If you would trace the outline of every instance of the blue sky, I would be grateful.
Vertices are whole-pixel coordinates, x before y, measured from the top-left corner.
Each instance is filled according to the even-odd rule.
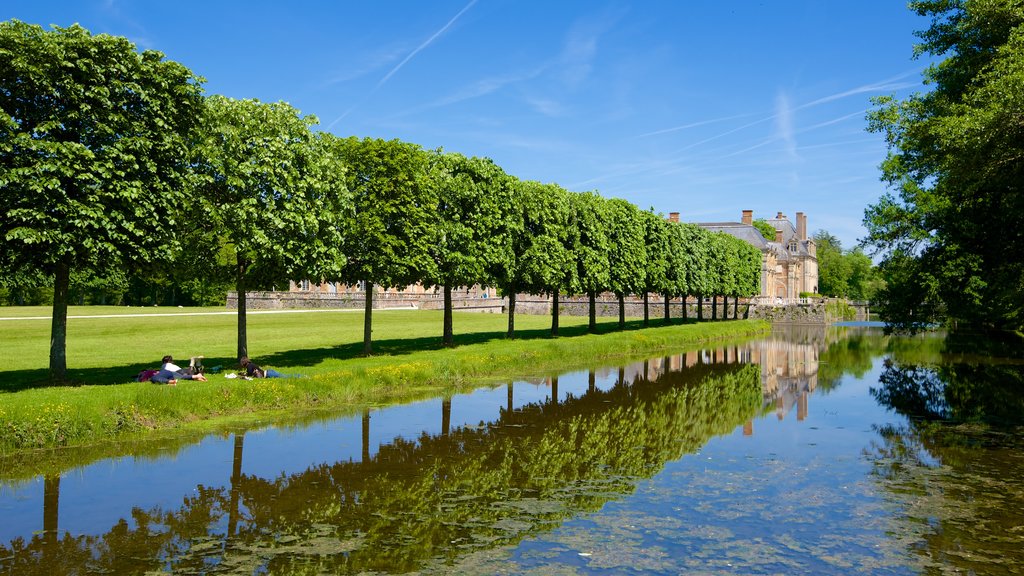
[[[665,213],[679,211],[683,221],[738,221],[742,209],[754,209],[755,218],[805,211],[810,231],[829,230],[849,249],[863,234],[863,210],[886,190],[877,171],[886,151],[882,136],[864,131],[871,96],[920,91],[924,61],[912,60],[913,32],[928,26],[899,0],[830,1],[590,0],[248,1],[89,1],[6,0],[0,16],[48,26],[78,23],[91,31],[128,37],[141,48],[157,49],[206,78],[206,92],[265,101],[285,101],[320,120],[320,128],[345,136],[396,138],[424,146],[491,158],[517,178],[557,183],[572,191],[592,190]]]

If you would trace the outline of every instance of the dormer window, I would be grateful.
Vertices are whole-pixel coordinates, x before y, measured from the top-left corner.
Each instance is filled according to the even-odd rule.
[[[791,240],[789,244],[789,249],[790,253],[795,254],[798,252],[798,245],[796,241],[797,240]]]

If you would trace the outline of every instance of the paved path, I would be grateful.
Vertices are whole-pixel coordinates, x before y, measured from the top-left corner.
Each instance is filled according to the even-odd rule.
[[[222,312],[190,312],[168,313],[139,313],[92,315],[69,315],[67,319],[112,318],[157,317],[196,316],[231,315],[237,315],[237,311],[224,311]],[[245,315],[266,314],[304,313],[349,312],[364,312],[360,309],[292,309],[270,310],[248,310]],[[51,316],[26,316],[22,317],[0,317],[0,321],[17,320],[51,320]],[[374,312],[393,310],[408,310],[417,309],[413,306],[405,307],[374,308]]]

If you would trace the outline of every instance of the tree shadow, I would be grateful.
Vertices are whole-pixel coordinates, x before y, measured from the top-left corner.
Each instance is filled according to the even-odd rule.
[[[445,346],[440,335],[433,337],[383,339],[373,341],[373,356],[397,357],[419,352],[449,349],[497,341],[506,340],[506,332],[502,330],[454,335],[454,347]],[[363,357],[363,342],[357,341],[330,347],[290,350],[252,357],[255,362],[262,366],[288,369],[292,367],[312,366],[328,360],[347,359]],[[137,362],[98,368],[67,368],[68,382],[64,385],[75,386],[92,385],[96,386],[119,385],[132,382],[141,371],[159,368],[158,363],[141,363]],[[0,394],[51,386],[47,368],[0,372]],[[560,327],[558,336],[552,336],[549,328],[515,330],[515,339],[520,341],[573,338],[589,335],[587,324]],[[642,320],[632,319],[625,322],[624,328],[620,330],[618,320],[598,322],[594,335],[644,329]],[[239,369],[237,358],[231,357],[204,357],[203,362],[207,369],[220,366],[223,373]],[[672,319],[667,325],[663,318],[652,318],[646,329],[697,323],[695,319]]]

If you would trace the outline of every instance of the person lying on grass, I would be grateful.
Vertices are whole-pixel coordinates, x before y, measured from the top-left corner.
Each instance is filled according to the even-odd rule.
[[[282,378],[301,377],[297,374],[285,375],[273,369],[263,369],[252,361],[246,356],[242,356],[239,361],[244,373],[239,375],[248,378]]]

